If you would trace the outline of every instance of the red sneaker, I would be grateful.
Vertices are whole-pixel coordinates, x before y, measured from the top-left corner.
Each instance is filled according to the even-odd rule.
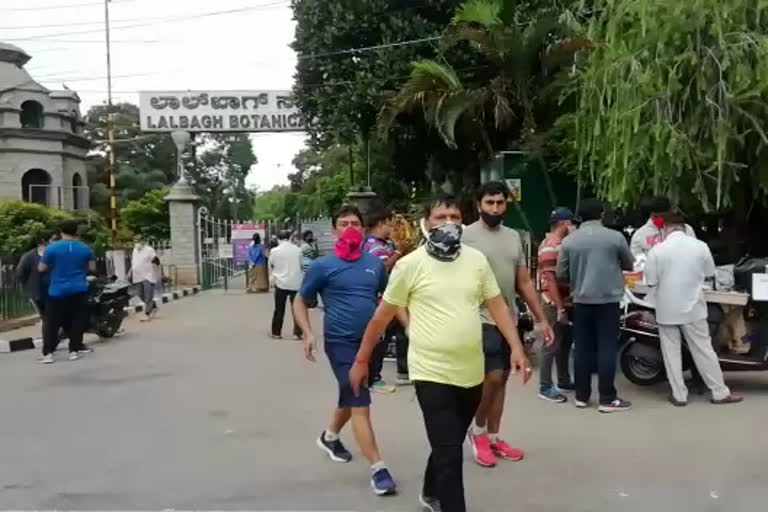
[[[476,463],[484,467],[494,467],[496,464],[496,458],[493,453],[489,439],[487,434],[475,435],[470,430],[468,437],[474,456]]]
[[[510,447],[506,442],[502,440],[498,440],[497,442],[491,445],[491,449],[495,455],[504,459],[515,461],[521,461],[524,457],[524,452],[519,449]]]

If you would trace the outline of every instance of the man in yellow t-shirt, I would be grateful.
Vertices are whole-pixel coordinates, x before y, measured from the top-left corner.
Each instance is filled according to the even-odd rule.
[[[428,460],[420,501],[424,509],[448,512],[464,512],[466,508],[464,497],[462,444],[481,399],[484,376],[484,359],[479,309],[483,304],[511,348],[511,367],[522,372],[524,383],[530,378],[531,369],[518,336],[516,326],[485,256],[479,251],[461,243],[461,213],[454,198],[444,197],[430,203],[425,210],[424,218],[428,234],[425,245],[400,260],[395,266],[381,303],[368,325],[350,373],[350,383],[356,393],[367,383],[368,362],[380,336],[400,308],[408,309],[410,346],[408,356],[410,378],[414,383],[432,452]]]

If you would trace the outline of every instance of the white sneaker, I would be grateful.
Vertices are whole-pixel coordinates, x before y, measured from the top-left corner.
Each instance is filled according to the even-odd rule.
[[[578,408],[585,408],[589,406],[588,402],[586,402],[579,400],[575,399],[574,401],[574,405]]]
[[[53,364],[55,361],[53,354],[49,354],[42,357],[38,360],[39,363],[44,364]]]
[[[68,357],[69,361],[73,361],[78,360],[80,359],[80,355],[76,352],[70,352]]]

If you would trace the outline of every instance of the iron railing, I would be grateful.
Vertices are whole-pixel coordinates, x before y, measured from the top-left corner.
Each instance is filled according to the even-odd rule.
[[[17,279],[15,273],[16,265],[12,264],[0,264],[0,321],[10,320],[34,314],[36,312],[34,307],[25,296],[22,290],[22,285]]]

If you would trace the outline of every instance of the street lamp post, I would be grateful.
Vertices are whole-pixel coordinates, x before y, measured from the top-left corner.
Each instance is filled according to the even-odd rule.
[[[186,184],[186,175],[183,162],[183,154],[192,137],[189,132],[181,131],[173,131],[171,136],[176,146],[177,152],[177,162],[178,184]]]

